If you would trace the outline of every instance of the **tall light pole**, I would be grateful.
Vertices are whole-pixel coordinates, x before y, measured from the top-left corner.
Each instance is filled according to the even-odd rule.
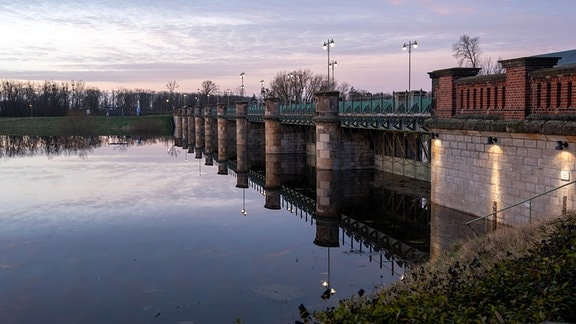
[[[244,80],[243,82],[245,74],[243,71],[240,75],[241,77],[241,91],[240,93],[241,97],[244,97]]]
[[[411,89],[411,51],[412,47],[417,49],[418,45],[417,41],[409,41],[408,43],[404,43],[402,49],[404,51],[408,50],[409,58],[409,70],[408,77],[409,75],[408,82],[408,93],[410,93]]]
[[[327,75],[328,87],[330,87],[330,48],[335,46],[335,43],[333,39],[330,39],[324,43],[322,47],[323,49],[327,50],[327,55],[328,61],[327,59],[328,64],[327,69]]]
[[[332,72],[331,70],[332,74],[332,84],[336,83],[335,82],[335,78],[334,67],[337,66],[337,61],[332,61],[329,63],[329,67],[330,65]]]

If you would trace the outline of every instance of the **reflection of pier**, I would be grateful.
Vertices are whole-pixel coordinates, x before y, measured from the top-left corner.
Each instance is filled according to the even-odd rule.
[[[201,149],[218,152],[219,174],[226,174],[225,165],[233,169],[237,179],[236,187],[243,189],[256,186],[265,198],[264,207],[271,210],[285,208],[315,225],[316,233],[314,244],[321,247],[338,247],[342,214],[347,215],[346,220],[355,219],[351,229],[367,228],[357,224],[370,224],[371,231],[354,233],[376,249],[389,251],[391,255],[398,254],[397,259],[415,258],[414,262],[421,260],[420,254],[413,252],[429,246],[429,218],[425,217],[424,225],[405,216],[411,216],[397,211],[397,207],[412,207],[413,203],[404,202],[427,200],[428,196],[424,198],[402,197],[398,205],[397,194],[386,195],[386,190],[380,190],[374,183],[389,185],[390,178],[374,178],[374,173],[386,170],[393,173],[412,176],[417,179],[427,179],[429,166],[427,162],[428,134],[420,128],[404,127],[391,133],[380,133],[369,127],[353,127],[342,122],[340,114],[345,115],[348,111],[340,106],[337,92],[317,93],[314,108],[306,108],[307,123],[292,123],[286,117],[291,112],[275,98],[267,98],[264,105],[256,113],[247,102],[237,102],[234,108],[218,103],[215,116],[212,108],[206,107],[203,114],[194,114],[205,122],[197,122],[196,133],[183,131],[184,126],[181,112],[175,111],[175,133],[181,137],[195,135],[195,139],[189,138],[186,143],[196,143],[197,154]],[[412,249],[402,246],[397,242],[405,242],[407,237],[412,242],[426,241],[426,244],[408,244]],[[215,117],[218,122],[217,129],[206,121]],[[190,107],[184,107],[184,115],[188,116]],[[410,255],[401,255],[404,251]],[[200,112],[199,106],[194,111]]]
[[[419,235],[409,237],[410,242],[401,237],[394,236],[389,232],[404,233],[398,230],[398,226],[405,226],[408,216],[417,214],[421,221],[428,221],[427,207],[422,205],[420,211],[417,206],[409,207],[403,206],[398,201],[411,201],[419,204],[415,198],[387,190],[380,190],[388,199],[379,196],[377,200],[385,203],[380,209],[389,211],[388,215],[379,215],[386,218],[373,218],[362,211],[362,220],[341,213],[339,218],[328,218],[316,217],[316,199],[298,190],[282,185],[279,194],[282,208],[288,211],[306,222],[319,227],[320,235],[326,235],[324,239],[316,239],[316,244],[321,246],[332,247],[349,243],[351,251],[363,252],[363,245],[372,253],[384,253],[387,259],[400,260],[409,264],[425,261],[429,256],[429,233],[425,230],[416,231]],[[266,178],[264,174],[250,170],[248,174],[248,179],[247,187],[258,192],[264,196],[268,195],[265,189]],[[228,173],[236,176],[236,164],[232,161],[227,161],[227,167],[232,171]],[[355,249],[354,242],[358,243],[359,250]],[[338,237],[340,227],[342,231],[341,237]],[[425,227],[427,224],[422,224],[418,227]],[[395,207],[398,212],[392,212]],[[384,262],[381,257],[380,263]],[[378,209],[373,210],[380,213]]]

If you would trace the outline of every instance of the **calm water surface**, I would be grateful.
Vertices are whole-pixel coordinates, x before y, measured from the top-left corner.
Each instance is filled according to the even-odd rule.
[[[351,248],[350,237],[343,235],[340,247],[326,248],[314,245],[315,225],[309,215],[295,214],[284,209],[270,210],[264,208],[265,199],[258,190],[237,188],[234,174],[218,175],[218,165],[206,166],[203,159],[196,159],[181,148],[173,148],[173,139],[165,138],[132,145],[103,145],[85,152],[62,152],[58,154],[28,154],[16,157],[0,156],[0,323],[231,323],[238,319],[246,323],[292,323],[299,318],[298,307],[302,303],[309,309],[320,309],[337,304],[338,299],[350,297],[362,288],[368,292],[397,280],[402,273],[401,266],[377,253],[356,243]],[[337,292],[329,299],[320,298],[325,289],[321,284],[326,279]],[[245,217],[240,211],[245,204],[248,213]]]

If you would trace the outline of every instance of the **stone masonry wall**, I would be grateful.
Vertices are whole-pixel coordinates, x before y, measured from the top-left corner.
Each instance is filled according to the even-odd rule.
[[[557,141],[565,141],[574,143],[574,136],[566,136],[523,133],[489,132],[469,130],[444,130],[439,130],[439,139],[432,140],[431,197],[433,203],[478,216],[484,216],[493,212],[493,207],[498,210],[573,181],[576,176],[575,157],[576,145],[570,144],[563,150],[556,150]],[[576,185],[570,185],[561,189],[498,214],[498,222],[506,224],[527,223],[534,220],[576,209]],[[497,138],[496,144],[487,144],[488,135]]]

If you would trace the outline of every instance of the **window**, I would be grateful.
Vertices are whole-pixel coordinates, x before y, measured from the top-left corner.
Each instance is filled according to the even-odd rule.
[[[536,107],[539,108],[543,105],[540,104],[542,103],[541,98],[542,87],[540,83],[537,84],[536,95]]]
[[[562,94],[561,87],[561,82],[558,82],[556,85],[556,107],[559,108],[560,108],[561,104],[561,92]]]
[[[568,108],[572,108],[572,82],[568,82],[567,97],[567,106]]]
[[[486,90],[486,96],[487,108],[490,108],[491,96],[491,88],[488,87]]]
[[[498,102],[498,87],[496,87],[498,86],[494,87],[494,107],[497,108],[499,107]]]
[[[546,86],[546,108],[550,108],[551,106],[551,83],[547,83]]]

